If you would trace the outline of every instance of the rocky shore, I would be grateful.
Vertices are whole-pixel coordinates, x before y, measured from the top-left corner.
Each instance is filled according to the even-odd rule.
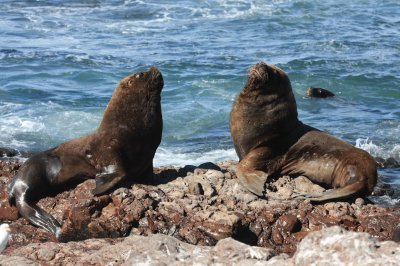
[[[367,200],[359,198],[348,202],[338,202],[315,205],[306,200],[291,199],[295,191],[305,192],[324,190],[303,177],[292,179],[285,177],[273,181],[266,189],[267,199],[261,199],[243,189],[235,179],[236,162],[229,161],[216,164],[208,163],[197,166],[155,168],[155,178],[148,184],[131,184],[127,182],[108,194],[95,198],[90,192],[95,186],[94,180],[88,180],[69,190],[41,199],[38,204],[63,224],[60,242],[44,230],[35,227],[19,216],[16,208],[8,204],[7,189],[12,177],[19,170],[20,162],[16,160],[1,160],[0,165],[0,222],[10,223],[12,235],[8,246],[0,256],[0,265],[57,264],[129,265],[140,262],[159,265],[231,263],[250,264],[271,264],[284,261],[289,265],[306,265],[311,261],[325,261],[334,263],[339,258],[356,263],[358,260],[371,265],[394,265],[400,260],[400,244],[395,242],[400,240],[400,208],[386,208],[371,204]]]

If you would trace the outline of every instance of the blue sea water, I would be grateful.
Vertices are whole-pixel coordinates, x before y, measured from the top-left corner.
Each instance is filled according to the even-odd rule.
[[[379,1],[365,0],[346,1],[342,0],[310,1],[213,0],[135,1],[102,0],[70,1],[51,0],[23,1],[0,1],[0,146],[11,147],[23,151],[40,151],[95,130],[110,97],[118,81],[128,74],[156,65],[163,73],[165,84],[162,94],[162,107],[164,122],[163,140],[155,156],[155,165],[181,165],[233,159],[237,159],[230,137],[228,120],[233,100],[244,84],[249,66],[260,61],[276,64],[289,74],[298,106],[300,119],[306,123],[328,132],[370,152],[373,156],[400,159],[400,2],[396,0]],[[325,87],[338,96],[331,99],[311,99],[304,96],[308,86]],[[379,170],[380,180],[400,188],[400,168]],[[400,204],[399,195],[391,199],[392,204]]]

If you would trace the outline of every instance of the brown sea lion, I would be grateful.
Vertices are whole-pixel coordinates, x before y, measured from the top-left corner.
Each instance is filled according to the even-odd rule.
[[[230,117],[230,126],[233,142],[240,161],[237,168],[237,177],[241,184],[256,195],[263,196],[266,181],[270,177],[277,177],[283,175],[297,176],[302,175],[327,188],[334,188],[319,195],[296,195],[300,198],[309,198],[314,201],[322,201],[349,197],[357,195],[362,196],[370,193],[377,182],[377,171],[375,161],[368,153],[326,133],[320,131],[299,121],[296,103],[288,76],[276,66],[259,63],[250,68],[247,83],[234,102]]]
[[[333,97],[336,95],[330,91],[326,89],[322,88],[309,87],[306,92],[306,94],[308,97],[321,98]]]
[[[72,182],[80,182],[89,178],[96,178],[96,187],[92,193],[100,194],[112,188],[116,184],[126,177],[134,179],[145,179],[153,174],[153,159],[156,150],[160,143],[162,134],[162,118],[160,102],[160,94],[163,87],[163,77],[157,68],[153,67],[145,72],[139,72],[128,76],[119,82],[105,111],[101,122],[96,131],[86,136],[71,140],[47,151],[35,155],[27,160],[22,166],[10,185],[9,192],[9,198],[17,207],[21,215],[26,218],[32,223],[49,231],[59,237],[60,225],[56,219],[39,207],[34,202],[47,195],[52,191]]]

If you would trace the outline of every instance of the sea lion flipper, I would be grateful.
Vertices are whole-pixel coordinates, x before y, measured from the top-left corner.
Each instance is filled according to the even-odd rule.
[[[327,190],[317,195],[313,194],[305,194],[299,193],[295,196],[292,198],[301,199],[307,199],[311,201],[320,202],[339,199],[347,198],[353,196],[354,196],[360,192],[364,186],[364,182],[356,182],[346,186]]]
[[[112,188],[122,180],[125,178],[125,175],[117,175],[114,173],[108,173],[104,174],[100,174],[96,176],[96,185],[95,189],[91,190],[94,195],[98,195],[103,193],[107,191]]]
[[[61,230],[61,226],[59,222],[53,217],[42,209],[36,205],[32,204],[32,205],[25,201],[23,201],[21,205],[18,201],[16,205],[21,215],[31,222],[31,223],[44,229],[55,235],[58,238],[60,234]]]
[[[14,202],[18,210],[21,215],[32,223],[52,233],[58,238],[61,231],[61,226],[59,222],[53,217],[38,206],[27,201],[27,197],[30,193],[32,189],[24,182],[20,180],[16,180],[15,177],[10,187],[9,194],[9,201]]]
[[[251,151],[242,159],[240,161],[237,167],[236,174],[239,182],[247,189],[251,192],[259,196],[264,196],[265,190],[265,185],[270,174],[269,170],[273,170],[275,166],[272,164],[267,166],[265,162],[267,161],[270,154],[270,149],[267,147],[259,147]]]
[[[268,176],[268,174],[262,171],[254,169],[255,168],[250,167],[247,165],[245,160],[242,160],[238,165],[237,167],[236,174],[239,181],[244,187],[253,193],[259,196],[263,196],[264,194],[265,188],[265,184],[267,180]]]

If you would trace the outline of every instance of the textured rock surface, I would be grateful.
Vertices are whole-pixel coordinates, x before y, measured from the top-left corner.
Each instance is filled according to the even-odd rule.
[[[318,261],[318,265],[380,265],[399,265],[400,259],[400,244],[390,241],[379,242],[378,240],[365,233],[348,232],[339,227],[335,226],[316,232],[311,233],[300,243],[296,252],[293,257],[294,265],[310,265]]]
[[[225,265],[233,263],[242,262],[253,264],[266,261],[276,254],[271,250],[264,248],[248,246],[231,238],[227,238],[218,242],[214,247],[192,245],[180,241],[175,238],[165,235],[158,234],[145,237],[136,235],[111,240],[101,239],[93,239],[77,242],[73,242],[58,244],[52,243],[32,244],[10,252],[8,256],[0,256],[0,265],[15,265],[27,263],[74,265],[118,265],[122,264],[131,265],[137,265],[140,263],[148,263],[145,265],[192,265],[197,263],[203,265],[209,265],[213,263],[221,263]]]
[[[217,165],[208,163],[199,166],[171,167],[163,167],[155,169],[156,174],[152,185],[140,184],[122,184],[121,187],[106,195],[95,197],[90,192],[95,186],[94,180],[88,180],[71,189],[54,196],[41,199],[38,204],[63,224],[61,237],[62,241],[74,241],[61,246],[50,243],[58,241],[52,235],[41,229],[31,225],[24,219],[19,217],[16,208],[9,205],[7,198],[7,187],[19,167],[19,163],[12,161],[0,161],[0,222],[10,222],[12,234],[9,246],[4,253],[8,255],[15,255],[18,250],[23,250],[27,244],[34,243],[64,247],[68,245],[83,245],[78,248],[83,250],[93,243],[119,243],[126,240],[119,238],[131,235],[151,235],[157,233],[171,236],[183,243],[206,246],[215,246],[220,240],[230,237],[243,243],[266,248],[275,254],[285,253],[291,255],[296,251],[297,244],[312,231],[318,231],[326,227],[336,225],[351,231],[366,232],[380,241],[399,238],[400,208],[385,208],[365,203],[364,199],[357,199],[353,203],[345,202],[328,203],[314,206],[307,201],[301,200],[288,200],[295,191],[305,192],[310,191],[316,192],[324,190],[303,177],[292,180],[284,176],[268,185],[268,199],[261,199],[243,189],[235,180],[236,162],[224,162]],[[48,259],[53,255],[49,251],[39,255]],[[102,240],[83,241],[91,238],[106,238]],[[60,250],[52,253],[58,254]]]
[[[243,265],[397,265],[400,258],[400,244],[390,241],[380,242],[365,233],[348,232],[339,227],[332,227],[311,233],[300,242],[298,249],[292,258],[285,254],[277,255],[272,249],[250,246],[230,238],[221,240],[213,247],[188,244],[169,236],[160,234],[145,236],[132,235],[124,238],[108,239],[93,239],[76,242],[62,243],[34,243],[18,249],[8,250],[7,255],[0,255],[0,265],[127,265],[136,265],[140,264],[151,265],[230,265],[234,264]]]

